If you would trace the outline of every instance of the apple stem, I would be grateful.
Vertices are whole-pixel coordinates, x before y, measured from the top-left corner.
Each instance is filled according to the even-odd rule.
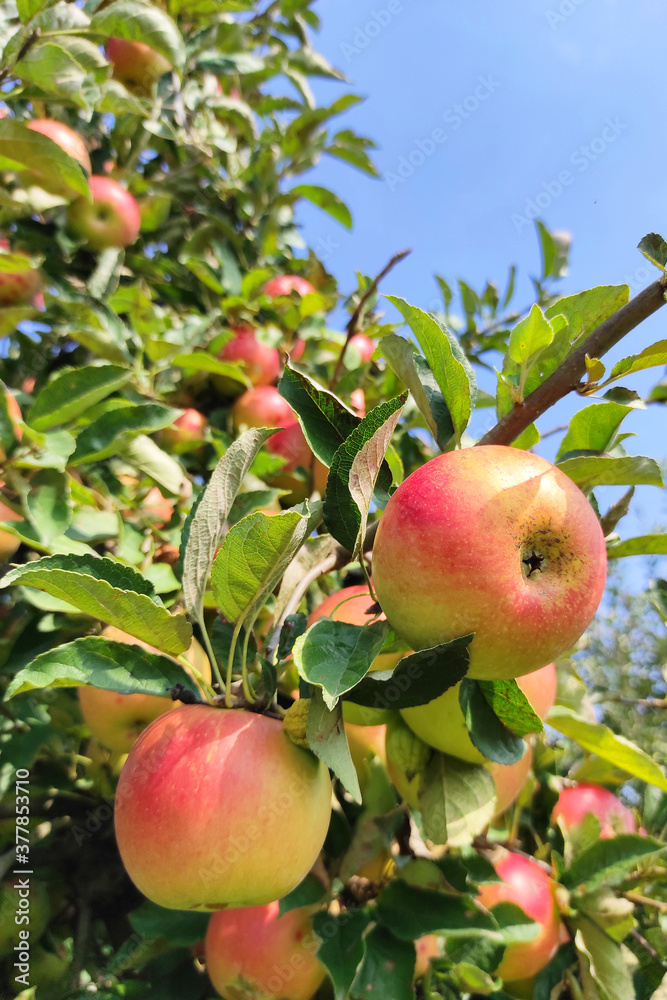
[[[225,691],[225,706],[232,709],[232,694],[231,690],[234,656],[239,634],[244,620],[240,619],[235,626],[230,645],[227,667],[227,671]]]
[[[205,679],[199,670],[181,653],[178,657],[179,663],[192,675],[199,686],[202,693],[210,701],[215,698],[215,692],[212,687]]]

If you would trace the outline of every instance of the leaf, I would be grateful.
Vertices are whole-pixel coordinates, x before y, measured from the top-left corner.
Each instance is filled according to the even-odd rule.
[[[612,370],[605,384],[630,374],[653,367],[662,367],[667,365],[667,340],[662,340],[646,348],[638,354],[630,356],[618,362]]]
[[[498,717],[486,697],[479,682],[464,677],[459,693],[459,700],[472,743],[487,758],[503,765],[515,764],[522,759],[526,750],[526,745],[523,740],[508,729]]]
[[[51,469],[46,469],[39,472],[32,478],[26,502],[30,519],[32,523],[38,531],[43,542],[48,545],[65,533],[72,519],[72,511],[68,478],[64,473]]]
[[[331,534],[355,555],[363,540],[374,490],[384,468],[387,489],[391,482],[391,473],[384,463],[385,455],[402,409],[407,399],[407,392],[379,405],[370,411],[334,454],[328,479],[324,503],[324,516],[326,525]]]
[[[315,914],[313,918],[313,929],[322,942],[317,953],[318,958],[328,970],[333,985],[335,1000],[346,1000],[357,970],[364,956],[365,950],[364,933],[371,919],[370,914],[361,909],[349,909],[338,915],[332,915],[325,911]]]
[[[509,356],[519,365],[526,365],[533,360],[547,347],[551,344],[554,338],[554,331],[551,325],[546,319],[539,306],[535,304],[525,318],[518,322],[511,332],[508,344]]]
[[[429,649],[419,651],[403,658],[388,677],[379,672],[368,675],[350,691],[349,699],[358,705],[381,709],[402,709],[420,706],[436,699],[465,676],[469,666],[469,645],[474,636],[470,635]]]
[[[180,411],[169,408],[156,403],[147,403],[127,406],[109,411],[103,414],[86,427],[79,435],[74,453],[70,461],[74,465],[85,462],[98,461],[122,450],[135,438],[141,434],[151,433],[169,426],[177,419]]]
[[[250,388],[250,383],[246,375],[238,364],[220,360],[203,351],[195,351],[190,354],[179,354],[170,361],[173,366],[181,368],[189,374],[197,372],[206,372],[219,375]]]
[[[576,929],[575,946],[583,955],[587,961],[590,975],[603,992],[606,1000],[635,1000],[636,994],[630,972],[625,962],[620,946],[601,929],[596,923],[579,913],[573,920],[572,926]]]
[[[424,417],[431,434],[442,450],[454,434],[453,423],[443,396],[427,361],[415,352],[412,344],[407,340],[395,334],[389,334],[380,341],[378,351],[387,361],[395,373],[410,391],[418,408]]]
[[[307,683],[321,687],[326,706],[331,710],[343,694],[351,690],[369,671],[373,662],[381,650],[389,627],[386,622],[378,621],[363,627],[336,620],[325,618],[317,621],[295,643],[293,657],[300,675]]]
[[[521,737],[535,733],[541,733],[543,729],[542,721],[532,707],[529,701],[516,680],[502,680],[500,681],[478,681],[483,694],[496,715],[512,732]]]
[[[108,559],[89,556],[53,555],[13,569],[0,580],[0,588],[14,585],[29,586],[65,601],[83,613],[118,628],[166,653],[177,655],[190,647],[193,630],[184,615],[171,615],[153,593],[152,586],[134,570]]]
[[[596,755],[632,775],[667,792],[667,777],[650,756],[625,738],[614,733],[607,727],[601,724],[588,722],[578,717],[574,711],[558,704],[552,708],[549,714],[549,726],[576,742],[585,750]]]
[[[455,337],[440,326],[433,316],[407,303],[404,299],[394,296],[386,296],[403,316],[415,335],[444,398],[454,426],[457,442],[460,442],[463,432],[468,424],[475,402],[477,389],[473,371]]]
[[[171,688],[179,683],[199,697],[200,692],[192,677],[177,663],[170,658],[146,651],[140,647],[99,637],[87,636],[56,647],[40,655],[14,677],[8,689],[7,698],[32,690],[51,687],[91,686],[124,694],[138,693],[168,697]]]
[[[4,451],[3,462],[5,457],[11,455],[17,443],[14,421],[8,407],[8,391],[4,383],[0,382],[0,454]]]
[[[607,559],[614,559],[640,555],[662,555],[667,554],[667,534],[650,534],[612,543],[607,548]]]
[[[351,757],[346,736],[340,703],[331,711],[326,708],[320,689],[314,688],[311,694],[306,731],[307,742],[313,753],[327,765],[341,781],[345,789],[357,803],[361,803],[362,799],[357,772]]]
[[[352,218],[349,208],[338,196],[326,188],[318,186],[302,184],[291,189],[290,194],[299,197],[303,197],[330,215],[348,230],[352,228]]]
[[[198,944],[205,936],[210,916],[205,913],[191,912],[164,908],[146,899],[142,905],[128,914],[133,930],[146,941],[166,940],[173,948],[185,948]]]
[[[121,451],[122,455],[131,463],[172,494],[177,495],[183,483],[184,475],[182,466],[170,455],[161,449],[153,439],[141,434],[126,445]]]
[[[569,452],[580,451],[592,451],[603,452],[607,450],[614,438],[620,425],[632,408],[613,402],[594,403],[577,412],[570,422],[569,428],[560,445],[556,459],[558,461]]]
[[[626,285],[617,286],[599,286],[558,300],[546,310],[545,316],[550,321],[559,315],[564,316],[568,324],[568,332],[570,343],[584,339],[607,319],[613,315],[629,301],[630,288]]]
[[[650,233],[643,237],[638,246],[641,253],[654,265],[664,272],[667,268],[667,244],[660,234]]]
[[[85,197],[89,197],[89,187],[85,172],[77,160],[71,157],[53,140],[28,128],[14,119],[7,117],[0,120],[0,170],[19,171],[29,169],[39,174],[46,180],[58,186],[64,186]]]
[[[350,992],[351,1000],[388,1000],[413,1000],[415,995],[413,987],[416,953],[414,943],[397,940],[385,927],[376,924],[365,937],[365,955]]]
[[[361,422],[360,418],[350,410],[332,393],[304,374],[293,369],[288,361],[277,390],[297,414],[307,440],[316,457],[329,468],[337,450]]]
[[[566,887],[583,892],[592,890],[606,884],[615,885],[639,866],[650,858],[654,859],[667,849],[665,845],[647,836],[635,834],[620,834],[610,839],[599,839],[576,857],[572,864],[563,872],[559,880]]]
[[[447,844],[451,847],[466,846],[487,827],[495,811],[495,786],[491,772],[481,765],[473,765],[443,754],[434,753],[426,766],[419,792],[419,800],[423,826],[427,837],[437,844]]]
[[[176,24],[164,11],[154,5],[133,0],[115,0],[117,1],[97,11],[91,19],[90,31],[106,37],[112,36],[142,43],[164,56],[171,65],[179,71],[183,68],[185,60],[185,48],[183,40]]]
[[[431,889],[409,885],[399,877],[391,881],[382,891],[377,900],[377,912],[381,921],[396,937],[408,940],[414,940],[424,935],[440,933],[448,938],[473,937],[500,939],[495,920],[475,906],[470,896],[442,892]]]
[[[307,906],[312,906],[318,904],[325,895],[326,891],[322,881],[316,876],[311,874],[307,876],[297,887],[279,900],[279,917],[292,910]]]
[[[67,370],[61,372],[41,390],[28,412],[27,422],[38,431],[45,431],[56,426],[70,422],[125,385],[131,380],[132,374],[129,370],[111,365],[100,365]]]
[[[276,431],[272,429],[261,428],[246,431],[232,444],[219,461],[199,501],[191,519],[184,528],[187,538],[183,558],[183,590],[186,609],[201,623],[203,618],[203,600],[214,557],[225,536],[227,530],[226,521],[242,482],[257,454],[267,439]]]
[[[48,3],[51,1],[49,0],[17,0],[17,7],[20,18],[23,24],[28,23],[37,12]]]
[[[632,456],[616,458],[607,456],[582,456],[566,459],[558,464],[558,468],[572,479],[584,493],[598,486],[619,485],[651,485],[660,487],[664,486],[660,467],[654,459],[646,457]]]

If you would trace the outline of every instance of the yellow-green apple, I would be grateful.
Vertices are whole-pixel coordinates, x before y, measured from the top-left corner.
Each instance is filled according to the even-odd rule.
[[[363,364],[369,363],[376,346],[370,338],[362,334],[354,334],[350,340],[347,346],[356,349],[360,356]]]
[[[80,163],[88,175],[92,170],[89,153],[81,137],[70,128],[61,122],[54,119],[36,119],[27,123],[28,128],[45,136],[57,144],[71,157]],[[52,193],[65,196],[72,193],[70,188],[65,184],[34,170],[23,172],[21,176],[23,183],[36,185]]]
[[[324,980],[326,970],[316,957],[320,942],[314,933],[312,923],[313,907],[294,908],[279,917],[279,901],[267,905],[220,911],[212,915],[208,925],[205,944],[206,967],[213,986],[225,1000],[269,1000],[274,997],[283,1000],[310,1000]]]
[[[587,815],[595,816],[600,824],[599,839],[611,839],[621,833],[637,833],[637,822],[634,813],[623,804],[613,793],[601,786],[594,784],[582,783],[562,790],[552,814],[552,821],[560,826],[563,832],[575,838]]]
[[[113,77],[129,89],[140,94],[150,94],[154,83],[171,68],[169,61],[162,55],[144,43],[113,37],[106,43],[106,55],[113,68]]]
[[[92,200],[82,197],[77,199],[69,206],[67,215],[70,228],[78,236],[83,239],[90,250],[99,251],[111,247],[124,248],[134,243],[139,235],[141,220],[138,204],[133,196],[116,181],[109,177],[101,175],[95,175],[90,178],[90,188]]]
[[[12,392],[6,391],[5,396],[8,414],[12,424],[14,435],[17,441],[21,441],[23,434],[23,430],[21,425],[22,419],[22,413],[19,404]],[[4,449],[0,443],[0,462],[4,462],[7,456]],[[5,485],[1,481],[0,486]]]
[[[266,295],[273,298],[274,297],[286,296],[295,291],[300,297],[315,291],[311,283],[306,279],[297,275],[280,275],[269,280],[265,285],[263,290]]]
[[[331,785],[327,767],[308,750],[294,745],[277,719],[240,709],[222,709],[204,705],[183,705],[159,717],[141,735],[130,752],[119,781],[115,809],[116,836],[123,863],[139,890],[161,906],[177,909],[211,910],[268,904],[290,892],[308,873],[320,853],[328,828],[331,809]]]
[[[27,936],[31,942],[36,942],[47,926],[50,916],[50,904],[45,886],[30,876],[23,877],[17,876],[0,884],[0,956],[9,955],[17,944],[25,942]]]
[[[280,489],[290,490],[283,500],[289,505],[300,503],[310,495],[310,468],[314,457],[299,423],[294,422],[267,440],[266,448],[270,453],[285,459],[285,463],[279,471],[270,477],[270,484]],[[295,474],[300,467],[306,474],[301,477]]]
[[[35,298],[40,292],[43,284],[43,276],[40,269],[27,266],[26,268],[15,272],[0,271],[0,308],[31,304]],[[6,238],[0,238],[0,250],[11,252],[16,256],[22,258],[28,263],[29,255],[11,250],[9,242]]]
[[[258,386],[245,392],[237,399],[232,408],[232,419],[235,429],[239,431],[254,427],[286,427],[294,423],[297,419],[293,410],[274,386]]]
[[[438,939],[435,935],[425,935],[415,941],[416,959],[414,978],[416,979],[423,978],[429,970],[431,958],[436,958],[441,956],[441,950]]]
[[[146,694],[125,694],[82,685],[78,690],[78,697],[82,715],[93,737],[111,750],[120,753],[127,753],[144,730],[153,720],[165,713],[173,710],[182,703],[173,701],[168,697]],[[199,643],[195,639],[185,655],[196,671],[207,681],[211,681],[211,670],[208,657]],[[125,633],[113,626],[107,626],[101,634],[102,638],[131,645],[137,645],[152,653],[160,653],[157,649]]]
[[[511,902],[522,908],[526,914],[540,925],[537,936],[531,941],[511,944],[507,946],[497,974],[509,983],[530,978],[547,965],[557,950],[561,939],[562,927],[554,893],[554,884],[548,874],[532,858],[508,852],[493,866],[503,882],[480,885],[478,899],[488,910],[502,902]]]
[[[219,356],[221,360],[241,363],[248,378],[253,386],[267,386],[272,384],[277,380],[280,370],[280,358],[278,350],[259,340],[253,327],[245,324],[232,328],[235,336],[224,345]]]
[[[473,633],[468,676],[474,679],[510,679],[532,672],[570,649],[593,619],[605,587],[606,553],[603,533],[591,504],[568,476],[539,456],[510,447],[493,445],[469,448],[439,455],[411,474],[393,494],[382,515],[374,546],[373,571],[376,593],[390,624],[416,649],[428,648]]]
[[[205,434],[208,423],[206,416],[194,408],[186,408],[180,417],[176,419],[172,425],[161,431],[160,436],[161,443],[171,449],[177,449],[194,450],[192,445],[202,445],[205,439]]]
[[[369,726],[345,722],[344,726],[351,756],[363,790],[366,779],[365,761],[372,755],[376,756],[386,765],[385,741],[386,737],[386,725]]]
[[[459,700],[460,684],[457,684],[432,701],[424,705],[403,710],[402,715],[410,727],[422,740],[440,751],[472,763],[484,763],[486,759],[471,741]],[[544,719],[555,701],[557,681],[555,664],[549,664],[541,669],[516,679],[518,684],[540,718]]]

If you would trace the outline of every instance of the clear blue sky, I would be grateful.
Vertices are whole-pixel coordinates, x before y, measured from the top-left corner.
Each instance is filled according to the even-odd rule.
[[[541,216],[550,229],[568,229],[574,237],[570,274],[561,284],[564,294],[600,284],[629,283],[633,295],[658,276],[635,248],[641,236],[653,230],[667,235],[667,175],[664,169],[662,103],[664,7],[656,0],[515,0],[510,4],[494,4],[487,0],[466,0],[465,5],[427,0],[322,0],[314,5],[324,24],[313,42],[368,100],[337,121],[374,139],[379,147],[374,157],[383,178],[375,181],[327,157],[317,168],[312,180],[330,187],[349,203],[355,221],[351,234],[318,210],[305,205],[299,210],[308,244],[317,247],[345,292],[353,286],[355,269],[376,274],[396,251],[410,246],[414,254],[389,277],[383,291],[399,294],[425,309],[437,304],[436,270],[451,282],[460,276],[479,289],[490,278],[503,285],[509,263],[520,267],[518,305],[531,302],[530,273],[538,274],[539,256],[534,227],[520,222],[529,201],[541,194]],[[625,428],[638,434],[626,443],[630,454],[648,453],[661,460],[667,455],[667,408],[653,407],[628,417]],[[622,524],[623,537],[645,531],[667,518],[663,493],[647,486],[639,491],[638,514]],[[667,308],[632,334],[610,358],[614,360],[667,336]],[[564,404],[541,422],[544,430],[565,420],[574,407]],[[334,83],[315,81],[319,100],[333,99],[342,89]],[[411,162],[424,161],[406,178],[397,181],[398,167],[418,151]],[[642,391],[659,379],[660,371],[627,383]],[[556,183],[563,170],[569,175],[559,191]],[[544,442],[543,454],[552,458],[551,443]],[[438,142],[428,142],[438,128]]]

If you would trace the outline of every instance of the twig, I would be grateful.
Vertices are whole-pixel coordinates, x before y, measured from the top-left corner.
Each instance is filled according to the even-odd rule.
[[[665,304],[665,279],[660,279],[645,289],[601,325],[535,390],[522,403],[518,404],[479,440],[478,445],[499,444],[510,444],[543,413],[572,391],[577,389],[586,369],[586,357],[599,359],[624,337]]]
[[[381,281],[393,268],[412,252],[411,250],[404,250],[393,256],[387,265],[373,280],[362,296],[351,317],[346,329],[346,339],[337,362],[330,384],[329,388],[334,389],[341,375],[346,350],[351,339],[358,331],[358,324],[364,308],[369,300],[376,292]]]
[[[667,902],[650,898],[634,892],[626,892],[622,894],[625,899],[635,904],[652,907],[658,909],[662,912],[667,912]]]
[[[272,633],[266,648],[265,657],[270,660],[278,644],[281,631],[285,621],[289,615],[294,614],[298,608],[309,587],[315,580],[336,568],[339,553],[335,552],[313,567],[305,574],[294,590],[282,613]]]

